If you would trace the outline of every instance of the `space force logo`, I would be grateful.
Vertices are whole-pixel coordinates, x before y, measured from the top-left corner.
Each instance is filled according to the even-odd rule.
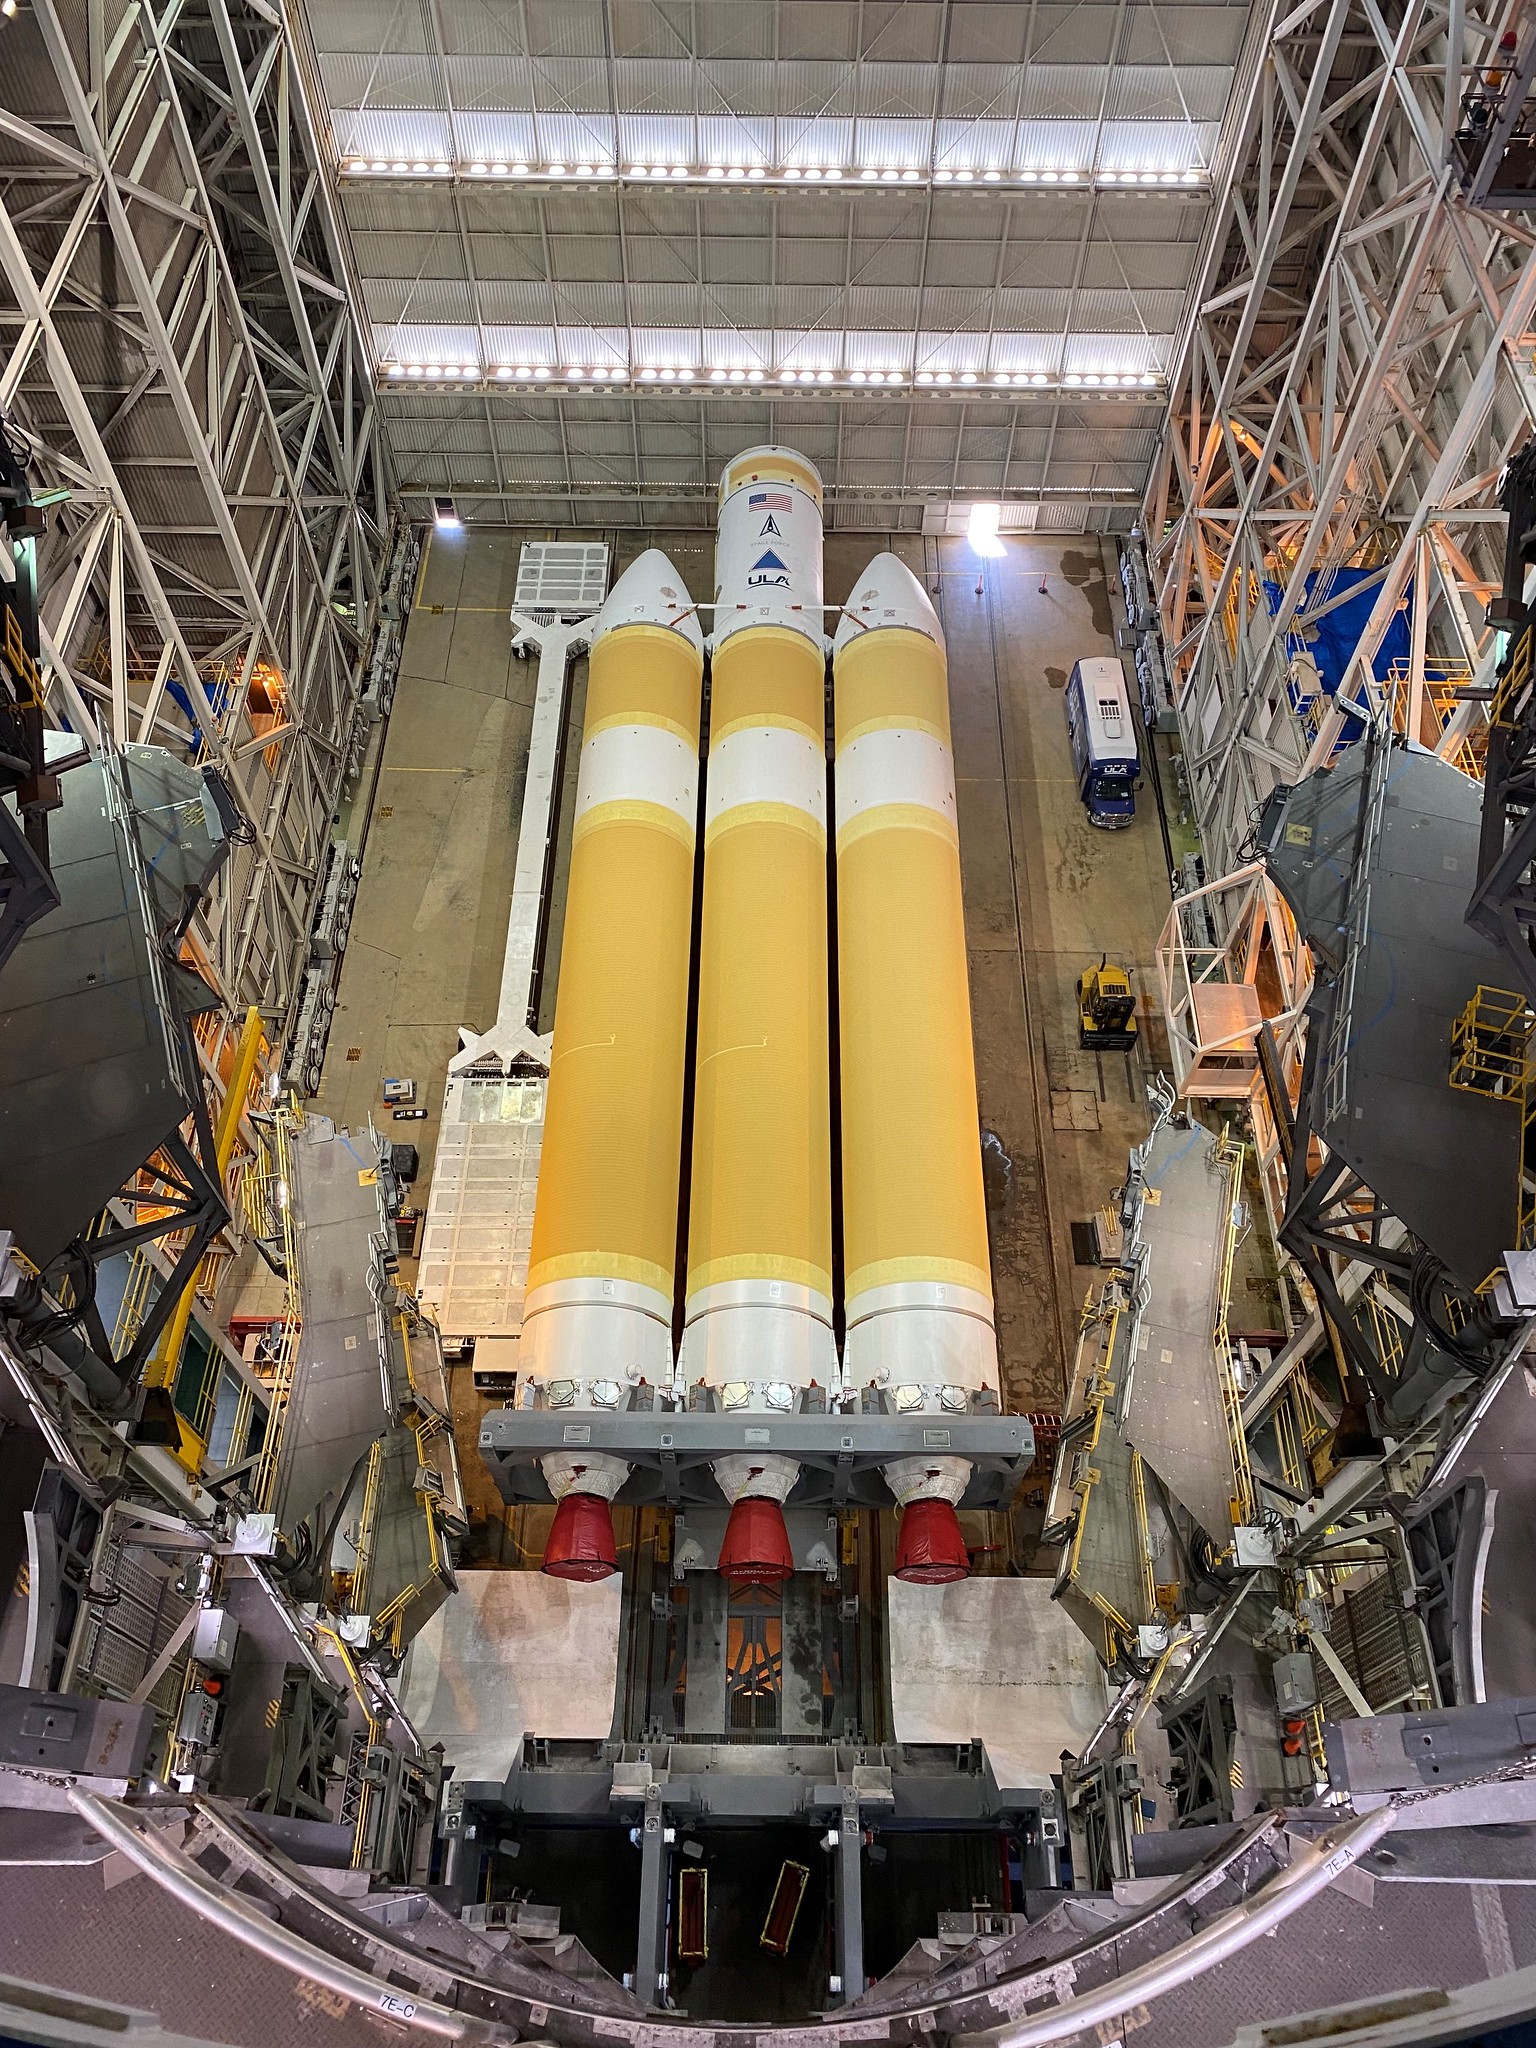
[[[788,587],[790,580],[787,567],[770,548],[764,552],[753,565],[747,577],[748,587]]]

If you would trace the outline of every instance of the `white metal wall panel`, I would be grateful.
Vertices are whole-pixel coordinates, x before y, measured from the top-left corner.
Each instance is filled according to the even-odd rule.
[[[855,170],[926,167],[931,147],[931,124],[929,120],[881,115],[863,116],[855,123],[850,165]]]
[[[394,110],[371,108],[358,111],[337,111],[332,118],[337,149],[341,156],[406,163],[449,160],[451,152],[450,124],[446,115],[428,110]]]
[[[620,339],[618,359],[623,361],[628,351],[622,342],[627,334],[626,314],[629,304],[625,287],[617,282],[588,281],[577,284],[559,284],[554,287],[552,302],[562,326],[590,328],[598,330],[615,330]]]
[[[530,323],[525,324],[487,325],[485,332],[487,348],[495,360],[489,367],[525,365],[532,368],[543,366],[552,370],[557,367],[556,358],[559,352],[555,328],[550,324]]]
[[[860,116],[919,117],[926,123],[931,114],[936,82],[934,67],[920,64],[867,61],[857,67],[855,75],[855,110]]]
[[[734,59],[706,59],[699,64],[700,102],[704,107],[718,106],[731,109],[741,115],[772,116],[777,110],[777,67],[757,61]]]
[[[605,48],[605,22],[602,7],[589,4],[573,4],[573,0],[522,0],[530,52],[550,58],[581,55],[601,58]]]
[[[1020,113],[1027,121],[1097,119],[1104,96],[1107,82],[1105,67],[1100,64],[1043,63],[1035,60],[1025,70]]]
[[[1019,125],[1011,118],[1001,119],[941,120],[935,124],[933,155],[936,167],[958,171],[967,169],[979,174],[989,169],[1004,170],[1012,167]]]
[[[539,329],[550,333],[546,348],[552,347],[554,298],[551,286],[543,280],[501,279],[480,279],[476,288],[475,300],[478,317],[488,326]]]
[[[478,330],[471,326],[430,326],[399,322],[376,322],[374,327],[375,343],[381,360],[444,366],[479,363],[480,339]]]
[[[945,119],[955,121],[1016,115],[1021,85],[1021,72],[1015,64],[951,63],[943,67],[940,112]]]
[[[1078,373],[1114,371],[1118,373],[1161,372],[1172,340],[1171,335],[1112,334],[1073,332],[1065,338],[1062,363],[1063,372]]]
[[[343,188],[344,213],[355,234],[369,232],[432,235],[452,225],[452,193],[441,186],[426,184],[372,184],[350,181]]]
[[[929,66],[939,57],[947,18],[954,11],[942,0],[905,0],[905,4],[881,16],[864,13],[859,23],[865,35],[865,55],[875,48],[882,57]]]
[[[1033,26],[1030,9],[1018,7],[1015,0],[972,0],[972,4],[952,11],[948,48],[950,64],[1000,61],[1011,65],[1025,55],[1026,39]],[[1096,12],[1091,0],[1086,5],[1062,11],[1065,18],[1057,32],[1058,37],[1077,15]],[[1110,7],[1098,10],[1114,15],[1115,10]]]
[[[654,166],[658,164],[687,166],[694,162],[694,131],[691,117],[645,113],[621,113],[617,119],[620,151],[626,169],[634,165]]]
[[[617,326],[583,326],[562,321],[558,331],[557,353],[562,366],[595,367],[624,367],[627,361],[630,336],[628,330]]]
[[[533,68],[524,55],[505,52],[481,51],[446,55],[443,66],[452,107],[484,113],[508,111],[532,111],[536,103]]]
[[[1219,137],[1219,123],[1187,124],[1181,121],[1140,121],[1106,120],[1100,151],[1100,168],[1122,171],[1133,170],[1178,171],[1208,167]]]
[[[601,18],[585,23],[590,32],[583,37],[576,10],[566,8],[578,32],[558,46],[560,54],[541,52],[534,43],[536,96],[540,106],[561,108],[571,111],[594,111],[613,108]],[[585,55],[563,54],[581,49]]]
[[[412,278],[408,276],[365,278],[364,295],[369,315],[377,324],[407,324],[424,330],[470,324],[474,317],[469,285],[462,279]]]
[[[436,13],[442,24],[445,48],[450,53],[487,51],[496,54],[521,54],[523,47],[517,9],[491,9],[481,0],[438,0]],[[310,12],[322,11],[327,16],[352,9],[353,0],[310,0]],[[365,12],[378,4],[378,0],[366,0]],[[398,0],[390,0],[394,13],[399,14]],[[389,34],[387,27],[378,39],[381,44]]]
[[[755,0],[727,0],[706,10],[695,10],[693,21],[701,56],[729,60],[772,57],[777,47],[777,13],[773,7],[757,4]],[[659,18],[653,0],[614,0],[631,9],[644,8],[653,26]],[[667,34],[674,34],[668,22]]]
[[[316,44],[321,51],[375,52],[392,48],[398,50],[427,47],[424,26],[418,15],[400,8],[397,0],[311,0],[309,11]],[[477,5],[479,0],[457,0],[458,5]],[[444,0],[451,7],[455,0]]]
[[[1195,64],[1191,65],[1119,65],[1112,77],[1107,112],[1118,120],[1163,119],[1221,122],[1230,88],[1230,70],[1223,64]]]
[[[781,115],[806,118],[822,116],[837,118],[851,115],[856,111],[855,78],[852,68],[841,63],[786,61],[782,58],[773,68],[778,110]]]
[[[1144,289],[1137,292],[1101,287],[1092,289],[1084,288],[1075,293],[1072,322],[1077,329],[1105,333],[1172,332],[1183,309],[1183,294],[1175,290]]]
[[[697,161],[706,166],[749,169],[753,166],[768,166],[774,163],[774,121],[761,115],[740,113],[702,114],[697,123]]]
[[[674,58],[620,58],[612,63],[613,90],[618,108],[623,112],[692,115],[698,106],[693,68],[686,60]]]
[[[1056,333],[1065,328],[1074,295],[1067,289],[1023,289],[1011,287],[997,292],[994,302],[997,325],[1010,334]],[[1000,363],[998,367],[1013,368],[1013,363]]]
[[[435,59],[424,53],[396,53],[382,47],[369,52],[324,52],[320,56],[321,79],[332,108],[407,109],[442,109],[443,101]]]
[[[780,117],[776,123],[776,155],[781,164],[801,167],[838,168],[847,166],[852,161],[854,124],[851,118],[831,118],[830,114],[802,115],[791,113]]]
[[[1248,10],[1238,6],[1210,4],[1173,4],[1158,0],[1158,5],[1131,9],[1124,57],[1130,62],[1152,65],[1167,62],[1170,56],[1178,63],[1231,65],[1237,60],[1247,26]]]
[[[1039,171],[1074,169],[1084,176],[1098,167],[1095,161],[1096,125],[1094,120],[1030,119],[1020,123],[1016,156],[1017,168]]]
[[[961,330],[984,333],[991,324],[991,292],[984,288],[940,287],[928,286],[919,295],[919,318],[924,329],[936,330],[935,343],[945,344]],[[924,352],[919,350],[919,368],[923,364]]]

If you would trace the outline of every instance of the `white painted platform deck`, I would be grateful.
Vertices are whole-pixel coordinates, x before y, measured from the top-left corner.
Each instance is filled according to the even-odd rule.
[[[460,1780],[504,1780],[526,1733],[558,1739],[603,1739],[610,1733],[617,1680],[621,1582],[618,1576],[593,1584],[562,1581],[533,1570],[460,1571],[459,1593],[430,1620],[412,1646],[401,1696],[401,1705],[427,1746],[440,1741]]]
[[[1051,1600],[1048,1579],[979,1577],[936,1588],[889,1580],[890,1661],[896,1738],[903,1742],[984,1742],[1000,1786],[1031,1787],[1048,1782],[1064,1749],[1079,1751],[1110,1703],[1103,1674],[1090,1646],[1061,1607]]]

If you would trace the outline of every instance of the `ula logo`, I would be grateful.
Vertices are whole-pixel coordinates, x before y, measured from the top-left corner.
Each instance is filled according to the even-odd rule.
[[[753,565],[747,579],[748,587],[773,586],[788,587],[790,581],[786,566],[770,548]]]

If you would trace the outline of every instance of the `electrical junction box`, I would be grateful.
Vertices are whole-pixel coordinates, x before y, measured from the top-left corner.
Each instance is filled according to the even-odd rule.
[[[212,1742],[217,1716],[217,1701],[200,1690],[189,1693],[184,1700],[176,1728],[177,1740],[200,1747],[208,1747]]]
[[[1310,1710],[1318,1704],[1318,1688],[1315,1668],[1311,1654],[1305,1650],[1278,1657],[1273,1665],[1272,1676],[1278,1708],[1282,1716],[1300,1715]]]
[[[199,1612],[194,1627],[191,1653],[194,1660],[219,1676],[228,1675],[232,1668],[240,1624],[223,1608],[204,1608]]]

